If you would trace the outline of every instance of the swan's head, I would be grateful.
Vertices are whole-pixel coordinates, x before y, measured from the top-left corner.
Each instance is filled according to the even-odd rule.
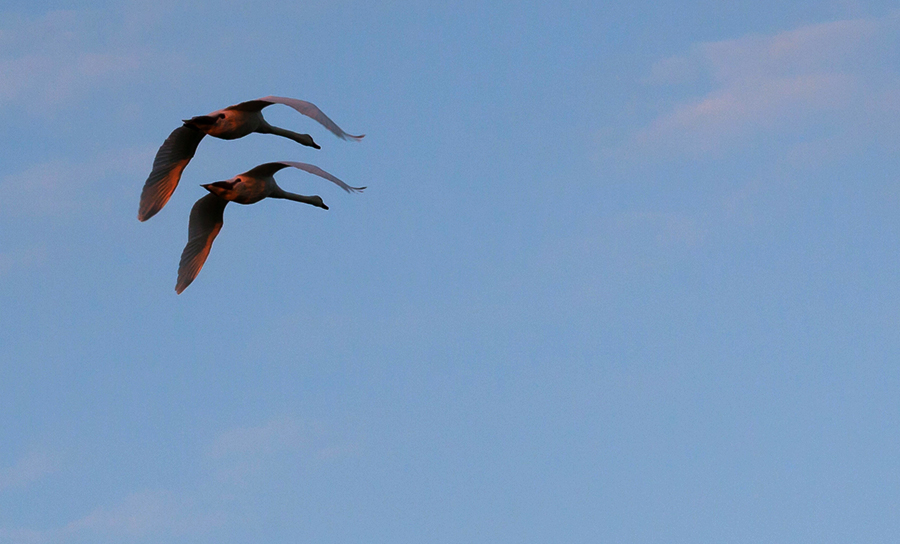
[[[309,203],[313,205],[321,208],[327,210],[329,209],[327,205],[325,205],[323,200],[320,196],[316,195],[310,197],[311,202]]]
[[[228,180],[200,185],[211,193],[226,200],[233,200],[237,195],[235,187],[239,180]]]

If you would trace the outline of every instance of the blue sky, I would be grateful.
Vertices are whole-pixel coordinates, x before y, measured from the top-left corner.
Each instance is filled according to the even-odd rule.
[[[900,47],[900,11],[890,1],[807,2],[456,3],[435,7],[418,2],[12,2],[0,9],[0,437],[0,544],[86,543],[413,542],[893,542],[900,531],[900,257]],[[136,220],[139,195],[157,148],[182,119],[269,94],[311,100],[362,143],[343,142],[284,105],[265,110],[271,123],[314,136],[321,151],[270,135],[203,141],[168,206],[145,224]],[[323,196],[329,212],[283,200],[227,208],[223,229],[199,278],[179,297],[173,289],[191,205],[206,192],[200,186],[275,159],[310,162],[367,191],[355,196],[297,170],[277,174],[285,190]]]

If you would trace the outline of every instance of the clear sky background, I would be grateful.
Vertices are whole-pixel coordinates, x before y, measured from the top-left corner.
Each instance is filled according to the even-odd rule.
[[[506,3],[389,1],[253,2],[40,2],[7,0],[0,16],[0,543],[519,543],[896,542],[900,529],[900,18],[897,3],[884,1],[675,1]],[[181,119],[270,94],[311,100],[362,143],[344,142],[284,105],[264,111],[271,123],[314,135],[320,151],[271,135],[203,141],[167,208],[146,223],[136,221],[139,196],[157,148]],[[199,278],[179,297],[173,290],[190,207],[205,192],[200,186],[275,159],[311,162],[367,191],[357,196],[295,169],[277,174],[285,190],[323,196],[329,212],[284,200],[227,207],[225,225]]]

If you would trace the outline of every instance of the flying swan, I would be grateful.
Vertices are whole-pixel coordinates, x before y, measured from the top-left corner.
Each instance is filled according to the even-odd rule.
[[[273,96],[268,96],[255,100],[239,103],[203,116],[197,116],[183,121],[183,125],[172,132],[159,149],[154,160],[152,171],[146,181],[142,192],[138,216],[139,221],[146,221],[164,207],[177,186],[183,171],[195,153],[198,145],[205,135],[227,140],[237,139],[254,132],[266,134],[273,134],[288,138],[306,146],[320,148],[308,134],[301,134],[270,125],[263,117],[262,109],[273,104],[287,105],[318,122],[341,139],[358,141],[364,137],[351,135],[345,132],[315,105],[302,100]]]
[[[366,187],[351,187],[336,177],[313,165],[297,162],[283,161],[261,164],[248,171],[228,180],[202,185],[210,193],[197,201],[191,210],[189,224],[189,238],[181,257],[175,290],[179,295],[196,278],[207,258],[213,242],[223,225],[223,212],[229,201],[241,204],[253,204],[267,197],[291,200],[308,204],[328,210],[320,196],[306,196],[284,191],[275,182],[273,175],[283,168],[294,167],[316,175],[335,183],[347,192],[362,192]]]

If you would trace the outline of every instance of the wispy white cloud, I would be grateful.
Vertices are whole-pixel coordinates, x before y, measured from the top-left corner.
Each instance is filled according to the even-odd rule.
[[[650,81],[656,84],[694,84],[708,86],[704,95],[676,104],[630,137],[621,151],[668,152],[701,155],[743,145],[748,139],[798,133],[827,122],[857,129],[871,125],[883,126],[884,116],[898,117],[897,97],[900,92],[900,70],[890,64],[900,33],[900,17],[894,15],[885,18],[840,21],[811,25],[769,36],[752,35],[732,40],[697,44],[687,54],[661,60],[653,66]]]
[[[192,501],[167,491],[146,491],[132,494],[109,506],[98,507],[83,517],[58,528],[43,530],[20,528],[0,528],[0,544],[61,544],[71,542],[81,542],[97,539],[108,541],[154,537],[162,538],[183,535],[196,535],[205,533],[222,524],[224,520],[221,515],[204,511]]]
[[[59,533],[64,536],[88,533],[115,536],[139,536],[151,534],[196,534],[220,523],[221,519],[216,515],[200,513],[196,505],[190,501],[166,491],[147,491],[130,495],[117,504],[110,507],[97,508],[84,517],[66,525]]]
[[[273,420],[258,426],[239,427],[226,431],[216,438],[207,451],[210,471],[219,479],[243,485],[266,476],[275,466],[289,458],[294,465],[299,458],[311,463],[341,455],[353,449],[345,440],[341,440],[319,423],[289,419]]]
[[[81,542],[94,542],[163,540],[173,537],[200,537],[228,525],[229,515],[240,501],[239,497],[253,495],[252,484],[288,477],[286,467],[313,466],[348,454],[356,446],[345,436],[324,424],[286,416],[256,425],[236,427],[221,433],[202,449],[202,460],[207,466],[196,486],[176,491],[161,489],[146,489],[131,494],[111,503],[95,506],[84,515],[63,525],[46,529],[18,527],[0,527],[0,544],[63,544]],[[22,459],[15,466],[0,473],[10,485],[20,485],[46,474],[46,466],[55,467],[36,456]]]
[[[301,448],[304,444],[310,441],[309,435],[315,431],[310,427],[291,419],[282,419],[270,421],[259,426],[237,427],[224,432],[216,438],[210,449],[210,454],[214,457],[222,457],[230,455],[259,455],[270,454],[277,450],[286,448],[295,449]]]
[[[0,469],[0,492],[10,489],[26,486],[57,470],[59,465],[58,458],[46,452],[32,452],[22,457],[12,466]]]
[[[144,46],[132,39],[134,30],[127,13],[63,10],[49,12],[37,18],[27,18],[9,13],[0,13],[4,22],[0,24],[0,106],[18,105],[32,112],[54,111],[99,89],[119,89],[128,82],[171,72],[183,63],[176,53],[160,51]]]
[[[21,103],[32,109],[52,108],[63,105],[67,100],[88,91],[97,86],[116,82],[130,73],[137,73],[147,61],[134,54],[125,54],[69,52],[55,56],[31,53],[15,58],[0,59],[0,104],[9,103]]]
[[[83,161],[53,160],[35,165],[23,171],[0,176],[0,192],[10,195],[14,194],[17,198],[0,200],[0,212],[5,218],[28,217],[44,217],[71,212],[75,210],[95,209],[107,205],[127,190],[137,197],[140,185],[140,180],[130,187],[122,183],[122,179],[141,180],[149,170],[155,149],[151,147],[139,147],[102,153]]]
[[[50,534],[44,531],[21,528],[17,528],[13,529],[0,527],[0,544],[43,544],[51,542]]]

